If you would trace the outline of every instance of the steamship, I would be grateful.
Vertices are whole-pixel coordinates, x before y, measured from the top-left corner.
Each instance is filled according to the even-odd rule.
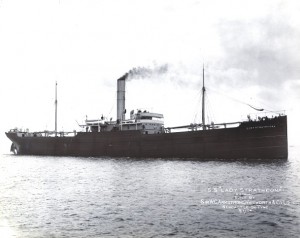
[[[147,158],[160,158],[190,160],[227,160],[244,159],[248,160],[287,159],[288,155],[287,122],[287,116],[281,112],[271,117],[259,117],[255,119],[248,118],[244,121],[227,123],[205,124],[205,96],[204,73],[203,68],[202,107],[202,123],[173,127],[164,127],[163,114],[141,110],[131,111],[129,120],[125,118],[126,113],[125,104],[125,84],[130,74],[127,73],[117,80],[117,119],[108,121],[103,118],[95,120],[85,120],[82,132],[57,132],[57,85],[56,83],[55,110],[55,131],[44,131],[32,132],[13,129],[5,133],[12,142],[11,150],[14,154],[23,155],[77,156],[92,157]]]

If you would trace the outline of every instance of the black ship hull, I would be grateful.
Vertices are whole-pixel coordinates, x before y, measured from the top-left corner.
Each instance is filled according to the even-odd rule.
[[[12,146],[18,154],[31,155],[74,156],[93,157],[107,156],[112,157],[153,158],[166,158],[206,160],[223,159],[227,160],[238,159],[287,159],[288,155],[287,124],[287,116],[281,116],[276,118],[265,121],[243,122],[237,127],[232,128],[214,129],[170,133],[152,134],[143,134],[139,131],[121,131],[99,132],[79,132],[76,136],[56,137],[45,137],[23,136],[15,132],[10,132],[6,133],[7,137],[13,142]]]

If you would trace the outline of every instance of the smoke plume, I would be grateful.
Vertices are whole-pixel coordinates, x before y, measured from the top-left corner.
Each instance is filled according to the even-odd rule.
[[[168,72],[168,65],[166,64],[162,65],[153,67],[136,67],[130,70],[129,71],[127,74],[127,80],[136,79],[140,79],[149,78],[161,75],[162,74],[164,74]]]

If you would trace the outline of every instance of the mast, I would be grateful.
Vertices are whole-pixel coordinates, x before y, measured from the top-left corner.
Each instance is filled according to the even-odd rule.
[[[203,130],[206,130],[205,123],[205,93],[204,78],[204,63],[203,65],[203,80],[202,95],[202,118]]]
[[[57,82],[56,80],[55,91],[55,136],[57,136]]]

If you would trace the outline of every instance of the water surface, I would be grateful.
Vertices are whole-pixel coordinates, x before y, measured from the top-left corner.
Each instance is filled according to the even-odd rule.
[[[129,159],[62,157],[16,156],[8,154],[0,156],[0,229],[1,237],[170,237],[300,237],[300,147],[289,147],[289,160],[285,162],[277,161],[270,163],[259,162],[255,163],[243,162],[205,162],[170,160],[157,160],[149,159],[139,160]]]

